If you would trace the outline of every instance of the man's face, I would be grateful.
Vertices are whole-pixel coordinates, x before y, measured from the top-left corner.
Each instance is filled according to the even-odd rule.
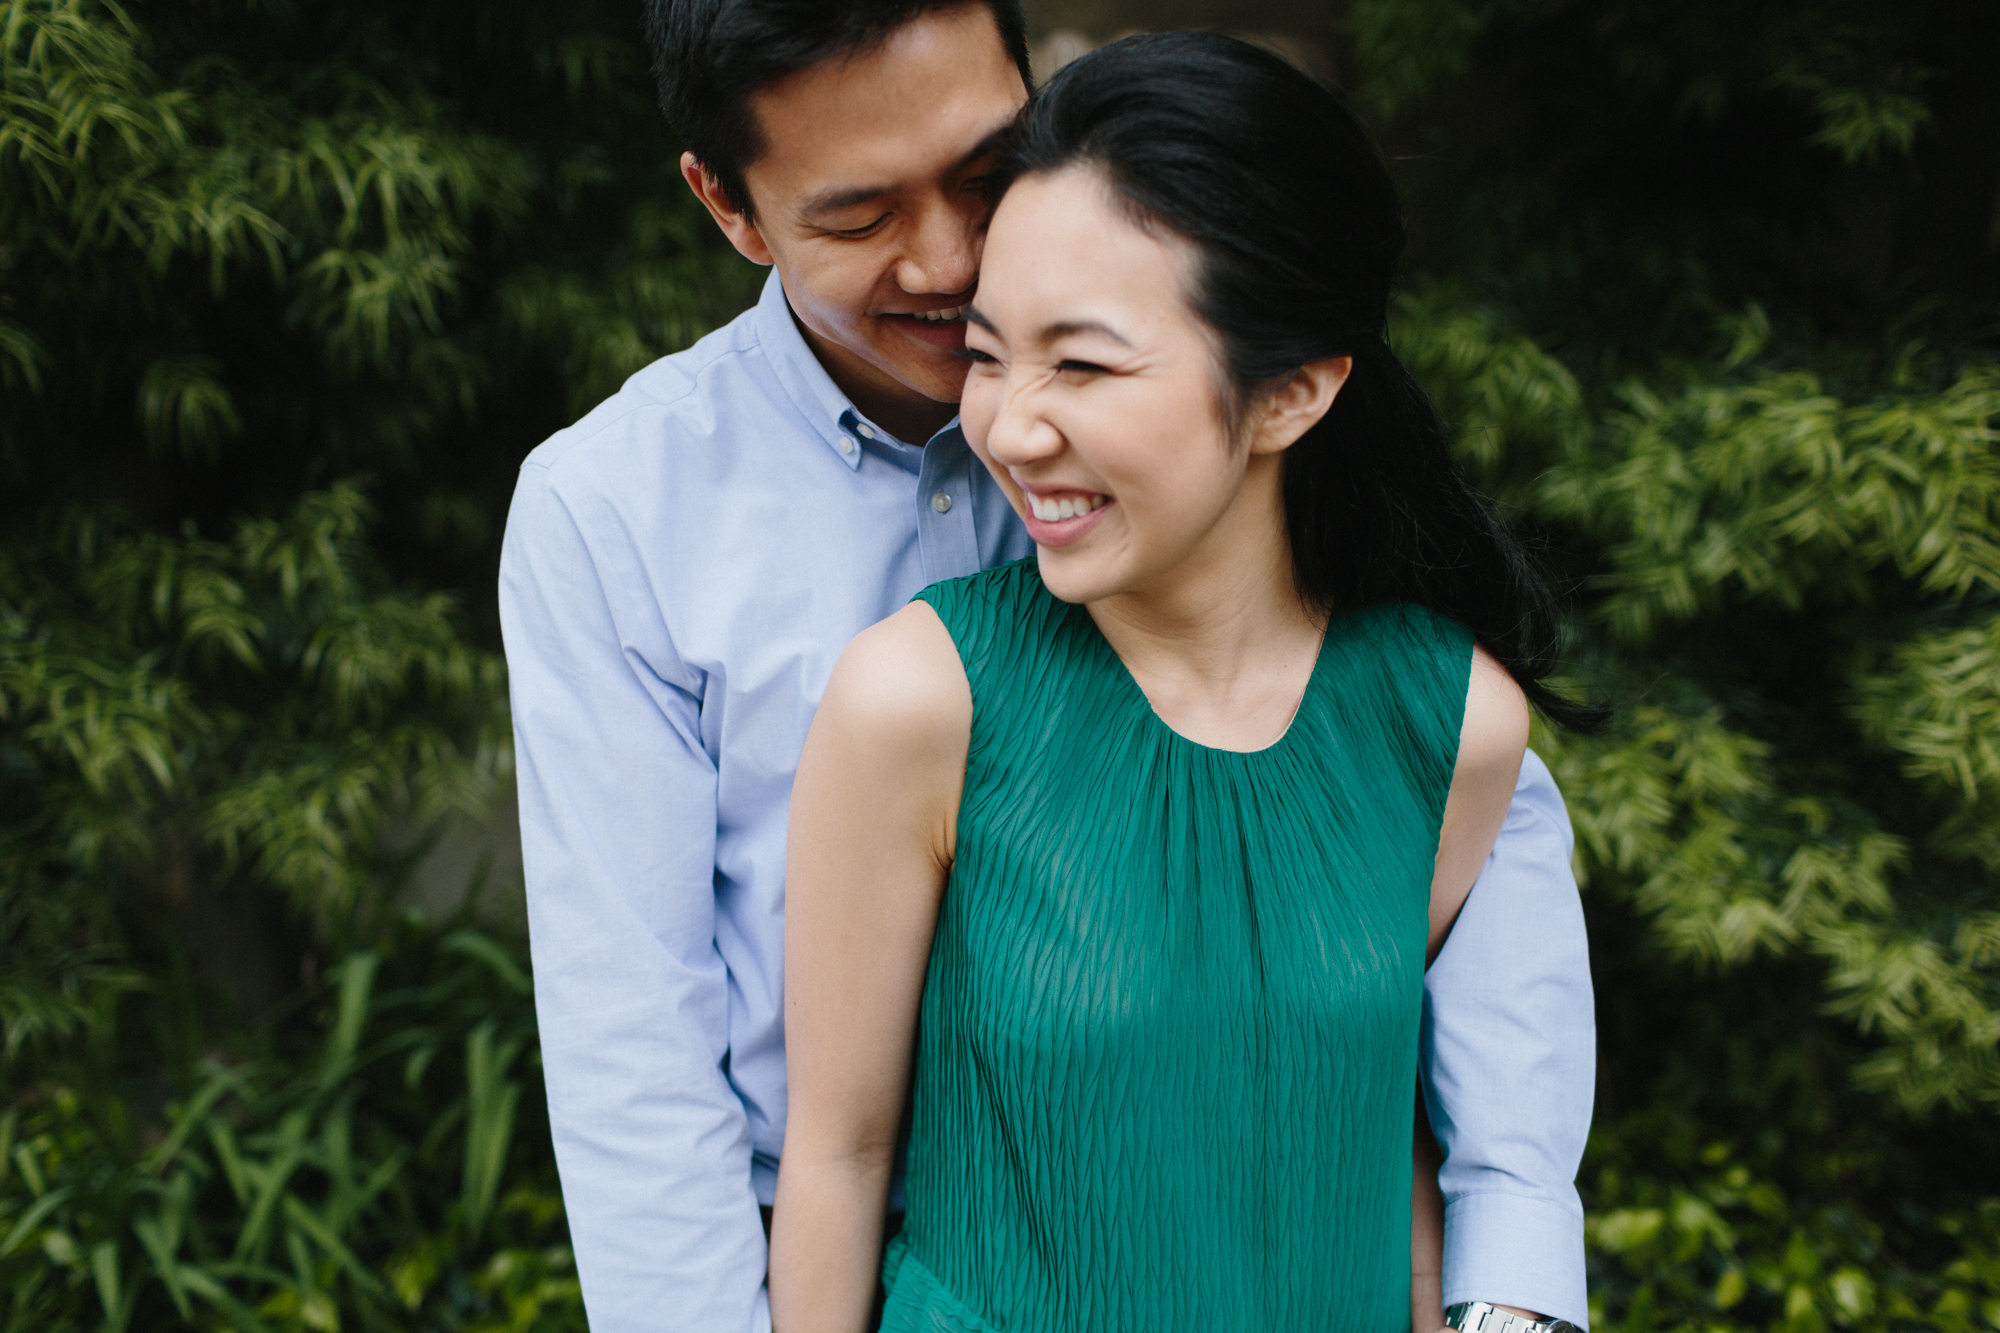
[[[901,404],[955,403],[965,379],[963,310],[976,284],[986,210],[980,179],[989,166],[980,148],[1023,104],[1027,93],[985,5],[972,4],[919,16],[867,53],[820,62],[760,92],[751,101],[768,147],[745,174],[756,213],[754,224],[720,206],[709,179],[690,158],[682,168],[740,251],[759,263],[775,263],[794,311],[834,376],[871,415]]]

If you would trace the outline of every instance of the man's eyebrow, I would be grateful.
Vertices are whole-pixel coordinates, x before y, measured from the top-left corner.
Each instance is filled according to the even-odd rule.
[[[834,186],[810,195],[796,209],[800,215],[806,217],[837,211],[869,202],[889,193],[889,186],[864,186],[860,187]]]
[[[893,186],[833,186],[810,195],[797,206],[797,213],[806,217],[832,212],[870,202],[891,192]],[[996,127],[958,161],[956,167],[962,168],[994,153],[998,141],[1011,124],[1011,120]]]
[[[997,151],[1000,142],[1012,126],[1014,120],[1010,117],[996,126],[959,161],[957,165],[962,168],[982,158],[994,155]]]

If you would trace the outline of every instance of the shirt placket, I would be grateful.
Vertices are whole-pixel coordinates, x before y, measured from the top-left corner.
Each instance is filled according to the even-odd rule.
[[[952,427],[935,435],[923,450],[916,499],[920,549],[926,581],[933,582],[974,574],[981,569],[971,485],[971,469],[975,461],[958,428]]]

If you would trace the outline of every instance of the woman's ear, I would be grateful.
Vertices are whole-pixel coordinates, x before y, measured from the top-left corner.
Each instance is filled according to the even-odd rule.
[[[1352,372],[1353,357],[1341,356],[1304,364],[1262,395],[1251,447],[1252,453],[1276,453],[1285,450],[1322,419]]]

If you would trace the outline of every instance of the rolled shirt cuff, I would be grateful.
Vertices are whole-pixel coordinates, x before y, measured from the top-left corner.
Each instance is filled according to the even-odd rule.
[[[1473,1300],[1531,1310],[1587,1328],[1589,1318],[1584,1250],[1583,1219],[1581,1212],[1544,1199],[1501,1193],[1472,1193],[1450,1200],[1445,1208],[1443,1259],[1443,1299],[1446,1307]]]

